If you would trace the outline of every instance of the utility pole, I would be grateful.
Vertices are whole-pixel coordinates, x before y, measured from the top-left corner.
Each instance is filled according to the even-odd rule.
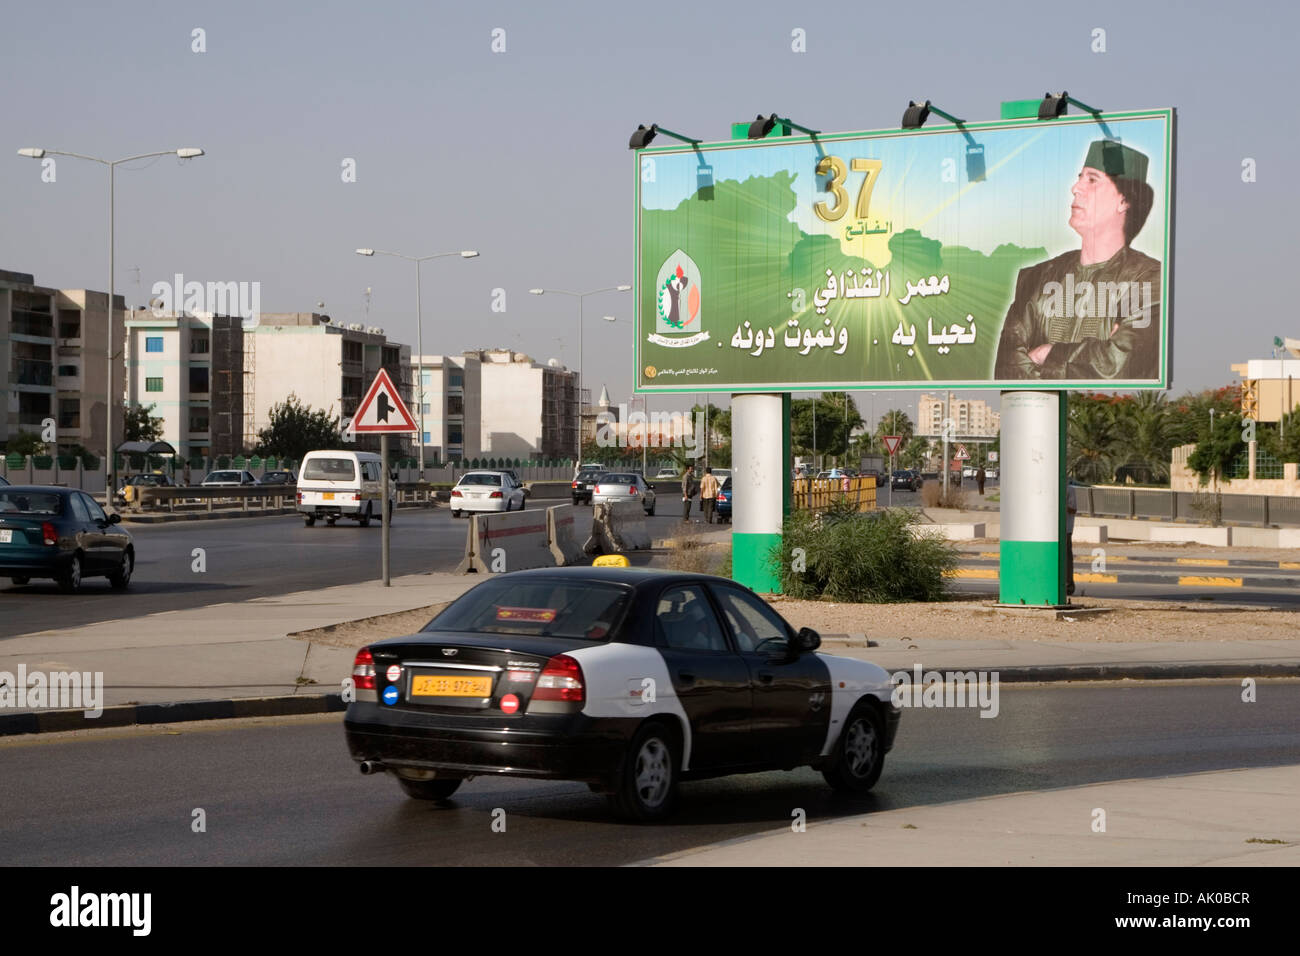
[[[943,428],[943,439],[942,486],[944,497],[947,497],[948,490],[949,468],[949,435],[951,428],[950,408],[951,402],[951,392],[946,392],[945,397],[945,408]]]

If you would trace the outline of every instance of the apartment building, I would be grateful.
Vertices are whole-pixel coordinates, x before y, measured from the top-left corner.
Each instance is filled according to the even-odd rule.
[[[572,458],[577,454],[578,422],[577,375],[554,359],[543,365],[524,354],[508,349],[494,349],[464,353],[479,359],[481,391],[480,452],[484,456],[520,458]]]
[[[79,444],[102,456],[108,450],[105,429],[108,369],[106,358],[109,312],[107,293],[81,289],[59,289],[37,286],[32,274],[0,270],[0,444],[21,432],[41,433],[47,420],[54,420],[57,446],[62,449]],[[113,300],[114,352],[122,348],[125,305],[120,295]],[[120,363],[114,366],[112,395],[123,394],[124,371]],[[114,413],[113,446],[122,441],[122,416]]]
[[[953,421],[953,437],[997,437],[1000,427],[1000,414],[993,410],[984,400],[954,398],[949,405],[947,414]],[[945,396],[937,397],[923,394],[919,399],[915,432],[918,436],[942,437],[943,431]]]
[[[412,413],[422,426],[426,463],[478,458],[485,453],[481,446],[482,418],[482,362],[477,352],[469,352],[459,356],[449,355],[413,356],[412,361],[413,378],[416,383]]]
[[[306,407],[340,417],[341,425],[351,418],[380,367],[385,368],[407,403],[411,403],[410,347],[388,342],[381,328],[334,324],[329,316],[317,313],[262,313],[256,326],[233,317],[202,313],[154,315],[150,310],[138,310],[128,321],[130,383],[127,394],[132,403],[155,404],[164,422],[164,438],[185,455],[234,455],[255,448],[260,431],[269,425],[271,408],[294,394]],[[378,450],[378,436],[364,436],[354,442],[359,450]],[[389,445],[408,455],[413,444],[393,436]]]

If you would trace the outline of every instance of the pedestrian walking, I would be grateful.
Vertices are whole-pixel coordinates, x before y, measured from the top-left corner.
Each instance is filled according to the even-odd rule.
[[[712,473],[711,467],[706,467],[704,476],[701,482],[700,488],[701,510],[708,524],[712,524],[720,484],[717,479]]]
[[[682,521],[689,521],[690,517],[691,500],[695,492],[693,470],[691,466],[686,466],[683,471],[681,487],[683,506],[683,512]]]
[[[981,497],[985,494],[986,471],[983,465],[980,465],[976,473],[976,479],[978,488],[978,492]]]

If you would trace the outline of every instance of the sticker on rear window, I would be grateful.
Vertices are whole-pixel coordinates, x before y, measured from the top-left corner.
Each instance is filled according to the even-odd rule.
[[[553,622],[557,616],[558,611],[554,609],[544,608],[509,607],[497,607],[496,620],[510,620],[536,622]]]

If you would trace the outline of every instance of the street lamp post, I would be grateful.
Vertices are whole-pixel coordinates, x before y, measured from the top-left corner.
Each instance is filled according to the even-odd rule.
[[[363,256],[386,255],[414,262],[416,267],[417,315],[417,352],[419,356],[419,378],[416,384],[415,394],[420,416],[420,432],[417,442],[419,449],[419,479],[422,483],[425,479],[425,425],[422,376],[423,372],[422,321],[420,265],[424,261],[457,255],[465,259],[479,257],[479,252],[472,250],[442,253],[421,257],[412,257],[398,253],[359,247],[355,253]]]
[[[108,167],[110,171],[109,206],[109,283],[107,309],[107,345],[106,352],[108,379],[105,387],[106,395],[106,425],[105,444],[107,453],[105,470],[106,488],[105,499],[106,505],[111,507],[114,488],[115,449],[113,445],[112,424],[115,397],[113,393],[114,356],[113,351],[113,302],[115,294],[115,170],[118,165],[142,159],[170,155],[186,160],[203,156],[204,150],[192,147],[146,153],[111,161],[100,158],[72,152],[37,148],[25,148],[17,150],[20,156],[41,160],[48,155],[59,155],[96,162]]]
[[[575,465],[582,465],[582,399],[581,395],[583,372],[583,299],[592,295],[613,291],[622,292],[631,291],[631,285],[618,285],[580,293],[570,291],[540,288],[529,289],[531,295],[542,295],[547,293],[565,295],[577,298],[579,302],[579,365],[577,381],[577,425]]]

